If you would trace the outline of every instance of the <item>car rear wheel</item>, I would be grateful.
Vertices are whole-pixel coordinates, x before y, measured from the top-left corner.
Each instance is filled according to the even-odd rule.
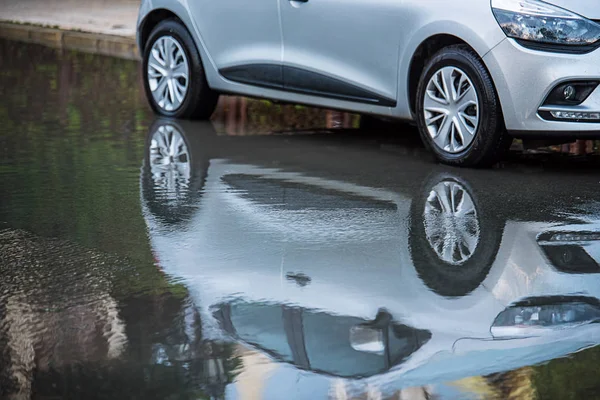
[[[156,113],[164,116],[185,119],[209,119],[216,107],[219,95],[208,86],[201,58],[192,38],[186,28],[179,22],[175,20],[165,20],[157,25],[152,32],[145,47],[143,58],[143,67],[144,83],[146,94],[152,108]]]
[[[505,129],[500,105],[491,76],[476,53],[464,44],[442,49],[429,60],[421,76],[417,91],[416,116],[420,134],[425,144],[443,163],[460,166],[489,166],[500,160],[512,142]]]

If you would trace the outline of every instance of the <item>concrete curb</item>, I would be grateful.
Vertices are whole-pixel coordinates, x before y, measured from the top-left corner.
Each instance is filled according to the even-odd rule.
[[[73,31],[38,26],[4,22],[0,22],[0,38],[4,38],[17,41],[40,44],[56,48],[61,48],[134,60],[139,60],[140,58],[135,38],[102,34]]]

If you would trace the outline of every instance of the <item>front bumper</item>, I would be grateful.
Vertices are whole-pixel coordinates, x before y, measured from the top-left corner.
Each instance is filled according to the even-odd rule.
[[[600,122],[592,121],[580,122],[543,119],[539,112],[545,110],[550,111],[587,112],[600,112],[600,85],[582,104],[575,106],[553,106],[549,108],[542,105],[547,96],[558,84],[576,80],[600,80],[600,49],[584,55],[562,54],[526,49],[511,39],[506,39],[488,53],[484,59],[496,86],[502,107],[507,130],[513,134],[523,136],[530,135],[550,137],[557,136],[586,137],[600,137]]]

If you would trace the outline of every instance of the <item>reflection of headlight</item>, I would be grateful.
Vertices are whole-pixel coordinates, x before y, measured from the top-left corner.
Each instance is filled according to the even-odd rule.
[[[361,325],[355,326],[350,329],[350,343],[353,349],[357,351],[382,355],[385,351],[385,347],[382,329]]]
[[[592,45],[600,39],[600,25],[569,11],[538,0],[492,0],[493,13],[501,27],[507,36],[516,39],[553,45]]]
[[[600,240],[600,233],[557,233],[550,236],[547,240],[550,242],[577,242],[592,241],[596,241]]]
[[[600,307],[580,300],[555,304],[539,305],[519,305],[508,308],[498,315],[491,329],[492,335],[496,337],[519,336],[534,336],[541,333],[545,330],[551,330],[567,328],[600,321]]]

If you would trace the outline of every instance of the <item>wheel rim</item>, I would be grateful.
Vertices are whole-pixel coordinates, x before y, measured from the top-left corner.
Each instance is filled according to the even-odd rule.
[[[436,147],[446,152],[454,154],[461,152],[468,148],[474,140],[480,120],[480,114],[478,96],[472,81],[464,71],[455,67],[443,67],[435,73],[428,82],[423,102],[425,123],[429,134]]]
[[[150,167],[155,192],[160,194],[162,199],[176,204],[182,199],[189,188],[189,184],[191,176],[191,162],[188,148],[182,135],[176,128],[170,125],[164,125],[159,127],[153,135],[151,139],[149,155]]]
[[[480,241],[480,227],[476,208],[472,198],[462,185],[453,181],[445,181],[436,185],[431,191],[427,199],[424,212],[425,233],[428,243],[442,261],[454,265],[461,265],[471,258]]]
[[[150,52],[147,68],[147,77],[149,86],[156,104],[162,109],[166,111],[173,111],[178,109],[184,101],[188,91],[189,83],[189,67],[186,55],[182,47],[174,37],[170,36],[161,36],[154,44]]]

